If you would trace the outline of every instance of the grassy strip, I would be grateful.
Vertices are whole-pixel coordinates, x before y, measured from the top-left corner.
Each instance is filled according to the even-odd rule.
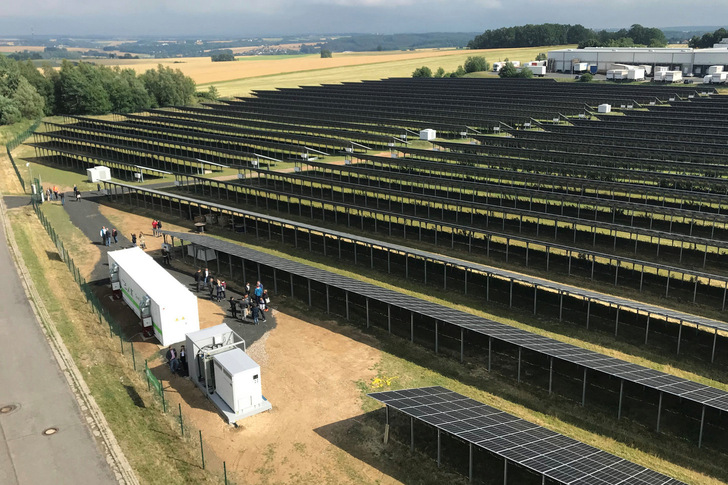
[[[128,360],[120,354],[117,343],[110,338],[104,326],[100,325],[84,301],[83,295],[75,284],[53,284],[53,282],[67,282],[72,279],[64,263],[53,257],[55,249],[30,209],[8,213],[22,256],[52,320],[44,323],[54,325],[77,365],[131,465],[143,483],[157,484],[180,483],[210,483],[208,475],[198,466],[199,458],[193,454],[188,446],[182,443],[177,432],[156,406],[141,376],[130,367]]]

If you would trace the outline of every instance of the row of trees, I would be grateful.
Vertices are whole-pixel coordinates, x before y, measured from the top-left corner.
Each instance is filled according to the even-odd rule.
[[[471,56],[466,59],[464,64],[459,66],[455,71],[448,73],[440,66],[434,74],[429,67],[425,66],[418,68],[413,72],[412,77],[435,78],[452,78],[461,77],[468,73],[486,71],[490,70],[490,65],[483,56]]]
[[[64,114],[95,115],[116,112],[122,113],[146,110],[150,108],[188,104],[195,98],[195,82],[181,72],[161,65],[140,75],[131,69],[111,68],[83,62],[76,64],[64,60],[59,71],[47,65],[40,71],[29,61],[20,62],[0,55],[0,124],[10,124],[28,118],[32,119],[44,115]]]
[[[725,28],[721,28],[711,33],[706,33],[700,37],[694,35],[688,42],[689,47],[696,48],[711,48],[715,44],[720,42],[724,38],[728,38],[728,32]]]
[[[467,48],[476,49],[526,47],[571,44],[578,44],[582,47],[589,46],[608,46],[616,44],[644,45],[656,47],[666,46],[667,42],[664,34],[660,29],[644,27],[638,24],[634,24],[628,29],[621,29],[617,31],[595,31],[578,24],[574,25],[564,24],[542,24],[538,25],[528,24],[521,26],[500,28],[486,31],[469,42]]]

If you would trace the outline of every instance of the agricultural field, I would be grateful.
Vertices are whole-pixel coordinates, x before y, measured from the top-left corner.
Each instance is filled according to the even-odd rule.
[[[209,57],[129,60],[115,59],[93,61],[98,64],[134,68],[139,74],[158,65],[178,69],[196,81],[199,90],[214,85],[222,96],[243,96],[257,89],[268,89],[306,85],[380,79],[390,77],[408,77],[416,68],[426,65],[434,71],[441,66],[447,71],[453,71],[470,56],[483,55],[490,63],[505,59],[525,61],[532,60],[539,53],[566,46],[548,46],[532,48],[476,50],[430,49],[407,52],[337,53],[331,58],[320,58],[319,54],[296,56],[265,56],[241,57],[235,62],[212,62]]]

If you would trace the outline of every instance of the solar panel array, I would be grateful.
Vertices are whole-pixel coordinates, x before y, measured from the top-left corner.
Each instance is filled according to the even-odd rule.
[[[180,239],[227,254],[255,262],[366,297],[391,304],[408,311],[494,338],[504,342],[595,371],[722,411],[728,411],[728,392],[605,355],[541,335],[536,334],[475,315],[447,307],[358,280],[207,236],[169,231],[162,232]]]
[[[368,396],[394,409],[443,431],[457,438],[526,468],[538,474],[568,485],[678,485],[682,482],[507,413],[442,387],[436,386],[374,393]]]

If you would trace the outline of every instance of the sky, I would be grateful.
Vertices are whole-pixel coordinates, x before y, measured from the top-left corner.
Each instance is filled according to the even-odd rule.
[[[728,18],[728,0],[706,0],[695,4],[683,0],[317,0],[27,0],[3,0],[0,10],[0,36],[17,35],[105,35],[123,36],[158,35],[192,36],[199,35],[240,37],[270,35],[328,33],[481,32],[485,30],[524,24],[557,23],[580,24],[594,29],[627,27],[636,23],[649,27],[726,25]]]

